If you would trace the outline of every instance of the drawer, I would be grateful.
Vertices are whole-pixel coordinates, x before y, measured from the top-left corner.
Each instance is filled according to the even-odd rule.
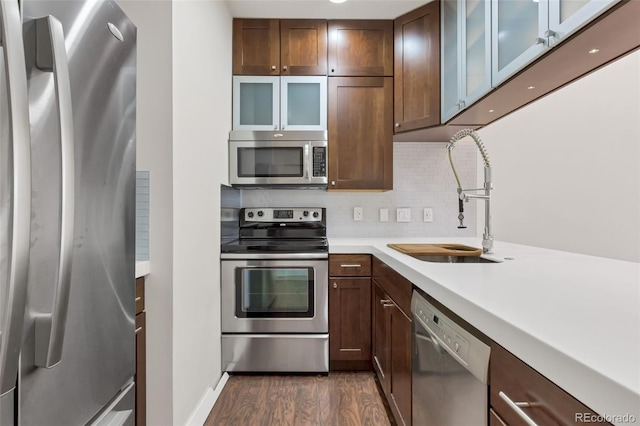
[[[575,424],[577,415],[584,413],[583,415],[595,416],[595,413],[549,380],[499,345],[492,343],[491,348],[490,375],[490,404],[498,419],[511,426],[527,425],[520,414],[500,396],[500,391],[515,403],[526,402],[530,403],[531,407],[519,407],[523,412],[539,425],[556,425]],[[594,421],[589,424],[608,425],[609,423],[598,423]],[[501,424],[493,419],[492,425]]]
[[[135,299],[136,314],[138,314],[145,310],[145,296],[144,283],[144,279],[145,278],[141,277],[136,279]]]
[[[339,277],[344,276],[348,277],[353,276],[371,276],[371,255],[365,254],[337,254],[335,255],[330,255],[329,260],[329,275]]]
[[[374,257],[373,260],[373,278],[378,284],[391,298],[407,317],[411,318],[411,309],[412,283],[403,277],[390,267]]]

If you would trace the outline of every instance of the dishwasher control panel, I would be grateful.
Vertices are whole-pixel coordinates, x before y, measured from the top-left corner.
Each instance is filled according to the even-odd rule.
[[[420,319],[423,325],[427,329],[438,338],[438,344],[446,346],[451,354],[454,355],[465,364],[468,364],[469,342],[462,334],[457,326],[432,306],[428,306],[423,303],[418,303],[414,314]]]
[[[448,317],[417,291],[413,291],[411,309],[414,320],[414,338],[418,338],[417,333],[422,333],[421,338],[430,340],[433,346],[442,353],[446,353],[462,365],[483,383],[487,383],[488,377],[488,368],[490,353],[490,346],[479,338],[481,332],[476,330],[474,334],[465,326]]]

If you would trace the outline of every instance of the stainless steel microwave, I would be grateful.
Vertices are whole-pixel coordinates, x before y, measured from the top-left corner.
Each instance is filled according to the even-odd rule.
[[[229,138],[229,178],[231,186],[250,187],[284,187],[307,188],[327,188],[327,131],[321,131],[231,131]]]

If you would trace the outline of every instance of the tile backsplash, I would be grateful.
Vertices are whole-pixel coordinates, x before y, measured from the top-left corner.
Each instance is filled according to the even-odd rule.
[[[149,260],[149,223],[150,201],[150,171],[136,171],[136,246],[135,250],[136,256],[136,261],[144,261]]]
[[[394,190],[385,192],[332,192],[317,190],[242,190],[242,207],[327,207],[327,231],[329,237],[467,237],[476,235],[476,220],[477,200],[465,204],[465,229],[458,229],[458,202],[455,179],[448,161],[446,143],[394,143]],[[454,161],[463,187],[476,187],[477,158],[475,145],[471,143],[458,143],[453,153]],[[396,208],[410,208],[410,222],[396,222]],[[363,207],[363,221],[353,221],[353,207]],[[433,222],[423,222],[423,208],[433,208]],[[388,222],[381,222],[379,210],[384,208],[388,209]]]

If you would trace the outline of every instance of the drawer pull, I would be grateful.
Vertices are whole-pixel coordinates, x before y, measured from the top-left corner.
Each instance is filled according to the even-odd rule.
[[[534,406],[534,404],[527,402],[515,402],[510,399],[503,391],[499,391],[499,395],[507,404],[511,409],[517,413],[520,418],[530,426],[539,426],[522,410],[521,406],[522,407],[526,408]]]
[[[388,299],[382,299],[381,298],[380,303],[383,305],[387,304],[392,302],[392,300]]]
[[[139,296],[135,298],[135,302],[137,302],[141,300],[141,296]]]
[[[341,264],[340,267],[345,268],[360,268],[363,266],[360,264]]]
[[[396,306],[394,305],[396,304],[390,303],[388,304],[383,304],[383,308],[392,307]]]
[[[142,332],[143,327],[138,327],[137,329],[136,327],[135,334],[138,334],[141,330]]]

